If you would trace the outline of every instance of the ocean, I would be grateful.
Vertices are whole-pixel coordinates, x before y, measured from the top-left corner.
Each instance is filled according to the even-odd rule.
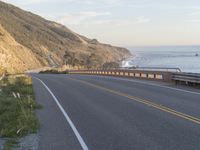
[[[132,52],[134,56],[124,61],[122,64],[123,67],[129,67],[133,66],[144,67],[172,67],[179,68],[184,72],[200,73],[200,46],[162,46],[158,47],[133,47],[128,49]]]

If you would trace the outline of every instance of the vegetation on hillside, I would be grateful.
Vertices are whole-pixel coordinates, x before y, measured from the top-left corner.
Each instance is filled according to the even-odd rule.
[[[64,71],[56,69],[47,69],[49,70],[44,70],[39,72],[39,73],[44,74],[68,74],[68,71]]]
[[[104,64],[103,65],[104,70],[105,69],[109,69],[118,68],[120,67],[119,63],[115,62],[109,62]]]

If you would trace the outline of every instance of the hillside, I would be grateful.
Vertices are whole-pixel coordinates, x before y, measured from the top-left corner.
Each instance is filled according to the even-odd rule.
[[[115,62],[119,61],[123,58],[130,55],[130,53],[127,49],[123,48],[116,47],[98,42],[96,39],[89,39],[85,37],[75,33],[66,27],[58,23],[46,20],[39,16],[23,10],[14,6],[0,1],[0,67],[6,68],[10,72],[21,72],[26,70],[31,69],[37,68],[45,66],[61,66],[66,64],[69,65],[76,65],[92,67],[98,67],[102,65],[107,62]]]
[[[33,54],[31,50],[16,42],[10,34],[2,28],[1,24],[0,27],[0,64],[1,68],[6,68],[7,71],[11,73],[19,72],[23,71],[27,69],[31,69],[41,67],[41,66],[40,62],[36,59],[35,55]]]

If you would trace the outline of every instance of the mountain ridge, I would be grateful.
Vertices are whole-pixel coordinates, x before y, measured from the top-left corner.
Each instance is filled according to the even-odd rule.
[[[103,44],[99,42],[95,39],[90,39],[84,36],[78,34],[69,29],[63,25],[52,21],[47,20],[41,17],[30,12],[26,11],[7,3],[0,1],[0,35],[1,39],[9,38],[3,42],[2,44],[3,40],[0,41],[1,43],[0,57],[12,51],[17,47],[8,49],[8,45],[12,45],[13,40],[14,41],[23,48],[24,52],[30,53],[25,57],[29,57],[35,61],[29,62],[24,58],[24,56],[20,58],[13,55],[13,59],[18,59],[24,63],[24,67],[20,67],[16,64],[11,63],[12,61],[6,65],[1,59],[0,66],[7,68],[8,72],[22,72],[27,70],[45,66],[51,66],[51,62],[49,60],[49,54],[51,54],[51,59],[59,66],[66,65],[78,66],[95,67],[99,67],[108,62],[118,62],[124,58],[131,55],[127,49],[118,47],[112,46],[108,44]],[[9,71],[11,66],[12,70],[13,71]],[[15,50],[21,53],[20,50]]]

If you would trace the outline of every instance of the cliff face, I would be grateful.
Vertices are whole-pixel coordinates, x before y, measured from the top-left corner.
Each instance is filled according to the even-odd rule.
[[[60,24],[50,21],[44,19],[39,16],[35,15],[31,13],[20,9],[14,6],[0,1],[0,66],[4,67],[10,72],[21,72],[30,69],[38,68],[44,66],[60,66],[66,64],[74,65],[95,66],[100,66],[106,62],[118,61],[125,57],[130,55],[130,53],[127,49],[123,48],[116,47],[109,45],[100,43],[94,39],[89,39],[85,37],[75,33],[64,26]]]

